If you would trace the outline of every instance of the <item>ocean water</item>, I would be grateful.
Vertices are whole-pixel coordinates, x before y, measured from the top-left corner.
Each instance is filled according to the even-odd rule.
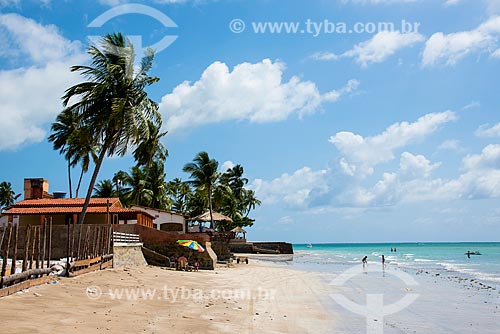
[[[476,279],[500,288],[500,242],[493,243],[419,243],[365,244],[313,244],[309,249],[306,244],[293,244],[294,250],[293,265],[301,269],[324,272],[338,272],[351,267],[356,264],[360,264],[363,257],[368,256],[368,266],[375,264],[380,265],[381,261],[381,255],[385,255],[386,265],[440,273],[453,273],[457,275]],[[482,255],[472,255],[468,259],[466,251],[478,251]],[[396,248],[397,252],[390,252],[391,248]]]

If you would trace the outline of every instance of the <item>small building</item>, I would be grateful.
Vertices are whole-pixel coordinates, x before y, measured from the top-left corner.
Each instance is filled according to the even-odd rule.
[[[49,182],[43,178],[26,178],[24,181],[24,200],[16,203],[7,209],[3,214],[0,223],[8,223],[19,224],[20,226],[45,224],[50,221],[55,225],[76,224],[82,211],[85,200],[84,198],[64,198],[66,194],[62,192],[49,193]],[[119,198],[91,198],[87,209],[84,224],[138,224],[153,228],[153,216],[144,211],[124,208]]]
[[[85,198],[43,198],[41,199],[29,199],[21,201],[11,206],[4,214],[8,218],[8,222],[13,222],[16,216],[20,226],[45,224],[51,220],[54,225],[76,224],[83,207]],[[118,198],[91,198],[89,204],[84,223],[87,224],[138,224],[153,228],[153,216],[144,211],[124,208]]]
[[[186,233],[186,216],[180,213],[171,212],[171,211],[157,209],[136,205],[132,205],[131,209],[144,211],[148,213],[154,217],[153,226],[155,229],[167,232],[171,232]]]

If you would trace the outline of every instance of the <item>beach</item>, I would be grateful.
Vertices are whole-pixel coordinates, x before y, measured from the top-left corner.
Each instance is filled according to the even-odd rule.
[[[2,319],[2,332],[25,333],[223,333],[328,333],[336,320],[323,303],[328,302],[327,290],[317,273],[298,272],[268,263],[251,261],[249,265],[241,264],[229,268],[219,267],[215,271],[183,272],[167,270],[156,267],[143,267],[119,269],[108,269],[71,278],[59,278],[56,284],[49,284],[0,299],[0,315]],[[138,296],[115,298],[109,294],[109,290],[138,292]],[[144,292],[152,292],[146,296],[140,294]],[[98,288],[102,293],[99,297]]]
[[[500,320],[500,295],[495,288],[483,286],[481,282],[462,278],[451,273],[441,274],[389,266],[383,272],[377,263],[369,263],[366,269],[360,265],[349,266],[354,274],[343,280],[340,274],[300,270],[285,258],[260,256],[258,260],[250,257],[250,264],[235,264],[230,268],[222,266],[213,271],[187,272],[173,271],[156,267],[108,269],[71,278],[59,278],[51,283],[0,299],[0,311],[3,332],[28,333],[165,333],[375,333],[366,330],[381,328],[384,333],[497,333]],[[390,314],[357,314],[333,297],[344,296],[364,309],[369,296],[382,295],[383,311]],[[389,310],[384,307],[396,303],[410,295],[416,299],[404,307]]]

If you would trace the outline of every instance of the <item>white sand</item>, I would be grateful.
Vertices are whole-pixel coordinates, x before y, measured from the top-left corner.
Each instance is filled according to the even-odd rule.
[[[322,286],[318,274],[299,272],[251,261],[250,265],[240,264],[232,268],[219,268],[215,271],[191,272],[178,272],[151,267],[106,270],[68,279],[64,278],[55,285],[45,285],[22,294],[17,294],[0,299],[1,333],[195,333],[328,333],[333,326],[333,314],[323,306],[327,286]],[[129,288],[133,293],[142,289],[157,289],[154,296],[115,300],[108,294],[109,290]],[[99,287],[103,294],[99,299],[90,299],[86,292],[89,286]],[[252,293],[249,299],[247,293]]]
[[[384,305],[395,303],[408,294],[418,294],[416,301],[407,307],[382,318],[383,333],[463,333],[500,334],[500,292],[467,280],[459,280],[451,274],[436,275],[407,271],[419,285],[410,286],[397,277],[397,272],[405,272],[397,268],[382,273],[369,266],[367,272],[353,277],[339,287],[328,284],[339,275],[301,272],[281,262],[275,263],[251,259],[249,265],[240,264],[233,267],[201,272],[178,272],[152,267],[106,270],[68,279],[63,278],[55,285],[46,285],[18,294],[0,299],[1,333],[24,333],[356,333],[367,333],[367,325],[374,324],[376,320],[354,313],[335,302],[329,295],[339,294],[360,305],[366,305],[367,295],[382,294]],[[111,292],[122,289],[139,294],[138,298],[112,298]],[[97,300],[87,297],[87,287],[99,287],[103,294]],[[94,297],[97,290],[91,289],[90,297]],[[155,293],[148,295],[139,295],[147,291]]]

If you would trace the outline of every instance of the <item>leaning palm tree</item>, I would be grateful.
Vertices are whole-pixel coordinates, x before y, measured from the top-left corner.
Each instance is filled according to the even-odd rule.
[[[109,180],[102,180],[99,182],[97,184],[94,188],[93,196],[91,197],[98,198],[110,198],[115,196],[115,194],[112,181],[108,179]]]
[[[167,132],[160,133],[161,124],[157,125],[151,122],[148,122],[149,130],[149,138],[140,143],[136,148],[133,153],[134,158],[136,161],[138,166],[145,166],[150,167],[154,161],[164,162],[168,156],[168,151],[165,146],[161,142],[161,138],[167,134]]]
[[[183,171],[191,174],[189,183],[197,190],[206,194],[208,198],[209,207],[211,223],[211,227],[212,229],[214,224],[213,219],[212,194],[212,191],[219,177],[219,173],[217,172],[218,166],[218,162],[214,159],[210,159],[207,152],[199,152],[191,163],[187,163],[183,168]]]
[[[88,80],[78,84],[66,90],[63,100],[64,112],[70,112],[78,115],[82,126],[92,130],[92,145],[98,147],[99,153],[78,223],[83,223],[95,183],[105,156],[124,156],[130,146],[136,146],[149,139],[150,122],[158,126],[161,122],[161,116],[158,110],[158,104],[150,99],[145,91],[146,87],[160,80],[147,74],[153,65],[154,51],[149,48],[136,68],[134,46],[120,33],[106,35],[101,41],[100,46],[89,46],[88,53],[91,57],[91,65],[73,66],[70,71],[79,73]],[[71,104],[73,98],[75,102]]]
[[[12,190],[12,186],[10,182],[6,182],[4,181],[0,183],[0,213],[3,212],[4,207],[8,207],[14,204],[17,199],[18,197],[19,199],[20,194],[16,195],[14,191]]]

